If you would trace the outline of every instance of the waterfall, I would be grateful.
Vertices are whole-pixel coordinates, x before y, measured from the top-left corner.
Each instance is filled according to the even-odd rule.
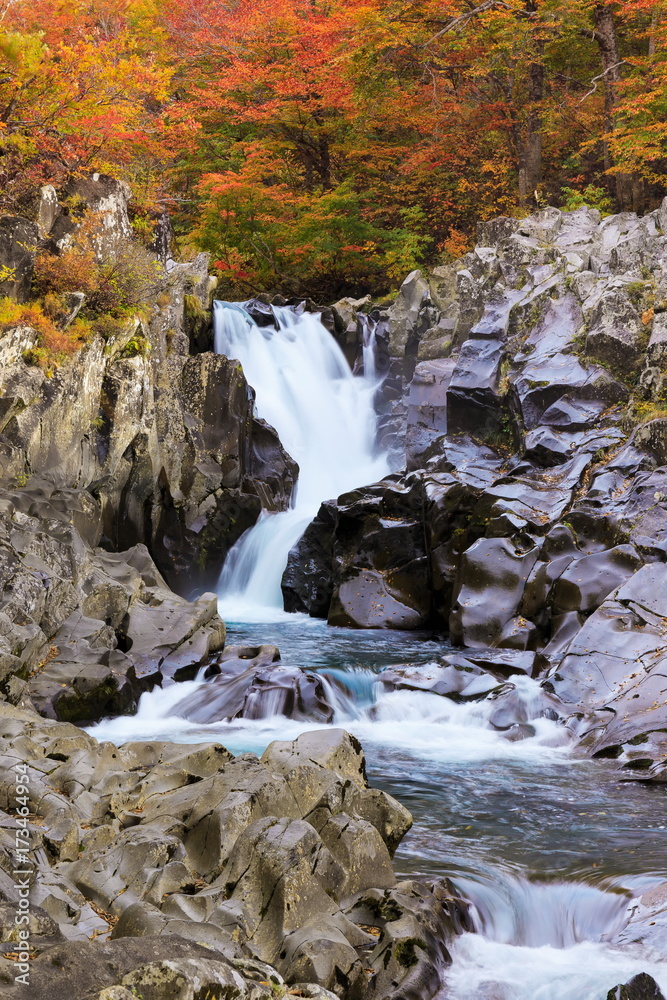
[[[290,511],[263,514],[257,524],[245,533],[229,554],[220,578],[219,591],[223,616],[237,620],[274,615],[283,605],[280,583],[290,549],[296,543],[324,500],[334,498],[347,490],[380,480],[389,470],[387,458],[376,449],[376,417],[372,402],[378,383],[374,373],[354,378],[339,346],[314,314],[296,314],[291,308],[274,308],[270,326],[258,326],[242,304],[215,302],[215,350],[241,362],[246,379],[256,393],[256,413],[275,428],[285,449],[299,463],[300,473]]]

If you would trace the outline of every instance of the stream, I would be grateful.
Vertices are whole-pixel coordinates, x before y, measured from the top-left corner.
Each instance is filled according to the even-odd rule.
[[[451,648],[443,634],[330,628],[322,621],[281,611],[280,579],[289,551],[324,500],[384,476],[389,468],[385,457],[375,451],[372,399],[377,383],[370,363],[365,377],[353,377],[337,345],[315,318],[277,309],[278,329],[259,328],[241,308],[220,303],[216,312],[216,350],[239,359],[257,394],[257,413],[273,424],[302,471],[292,510],[263,517],[237,544],[222,572],[219,607],[228,627],[228,644],[279,646],[284,664],[317,670],[327,680],[335,711],[333,724],[355,734],[364,745],[370,782],[398,798],[413,814],[415,824],[398,849],[394,862],[398,877],[451,877],[462,896],[472,901],[475,930],[451,942],[452,964],[439,997],[448,1000],[604,1000],[608,990],[641,971],[650,973],[667,992],[667,964],[663,956],[616,943],[615,937],[627,922],[630,900],[667,879],[666,819],[658,791],[636,783],[621,783],[611,763],[577,758],[559,722],[530,716],[539,683],[526,677],[512,678],[536,735],[513,743],[487,726],[491,701],[455,702],[431,693],[385,690],[376,678],[383,666],[429,663]],[[142,696],[137,715],[102,722],[90,730],[97,738],[115,741],[166,739],[182,742],[219,741],[233,753],[262,752],[273,739],[292,739],[307,729],[323,728],[321,723],[274,717],[193,723],[181,717],[177,706],[206,684],[202,671],[199,679],[169,685]]]

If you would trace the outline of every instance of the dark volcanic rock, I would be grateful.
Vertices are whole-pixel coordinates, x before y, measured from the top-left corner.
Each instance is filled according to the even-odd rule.
[[[652,977],[645,973],[640,973],[634,977],[625,984],[620,985],[610,990],[607,995],[607,1000],[666,1000],[658,985]]]
[[[259,665],[260,656],[252,659],[242,672],[229,671],[229,663],[220,664],[224,670],[192,695],[185,698],[175,706],[174,711],[180,717],[202,723],[234,718],[261,719],[282,715],[289,718],[329,723],[333,720],[334,708],[329,695],[329,689],[317,673],[300,668],[281,664]]]
[[[336,505],[334,501],[327,501],[321,505],[318,513],[298,542],[290,552],[281,583],[285,610],[292,612],[305,612],[314,617],[327,618],[333,592],[333,544],[336,521]]]
[[[556,695],[575,712],[584,712],[584,718],[577,728],[589,750],[607,756],[620,756],[626,744],[637,746],[637,753],[629,758],[630,763],[643,759],[646,767],[667,751],[667,741],[664,732],[667,727],[667,679],[665,671],[664,609],[667,605],[667,571],[663,563],[655,563],[645,566],[611,594],[589,618],[567,648],[566,654],[549,675],[549,685]]]
[[[419,479],[388,479],[366,490],[355,491],[339,498],[337,508],[338,515],[333,549],[334,589],[328,617],[329,624],[362,627],[409,629],[425,624],[431,615],[429,572],[422,522],[423,491]]]

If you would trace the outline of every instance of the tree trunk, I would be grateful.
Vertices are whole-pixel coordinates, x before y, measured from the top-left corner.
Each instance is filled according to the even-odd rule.
[[[544,66],[540,63],[532,63],[529,68],[528,115],[524,137],[519,154],[519,197],[521,205],[525,206],[532,198],[540,183],[542,174],[542,150],[541,117],[539,109],[539,105],[543,97],[544,85]]]
[[[544,95],[544,66],[541,60],[543,47],[541,41],[536,40],[534,52],[538,59],[529,64],[528,71],[527,117],[523,136],[518,136],[518,173],[519,201],[523,208],[532,200],[542,176],[542,126],[540,106]],[[525,13],[529,18],[537,12],[536,0],[528,0],[525,4]]]
[[[602,65],[605,97],[605,130],[609,133],[614,129],[614,114],[618,99],[618,84],[621,78],[621,60],[612,8],[607,2],[596,3],[593,12],[596,39],[600,52]],[[633,186],[631,176],[625,173],[617,173],[614,178],[617,200],[622,210],[631,209],[633,201]],[[605,170],[613,168],[613,159],[607,141],[603,145]]]

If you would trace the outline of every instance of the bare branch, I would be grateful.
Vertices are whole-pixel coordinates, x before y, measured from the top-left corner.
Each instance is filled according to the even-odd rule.
[[[510,9],[508,4],[501,0],[483,0],[482,3],[466,12],[452,19],[439,31],[426,42],[419,46],[421,48],[426,48],[443,35],[448,32],[456,30],[463,27],[474,17],[498,6]]]
[[[584,95],[578,103],[581,104],[589,97],[597,91],[597,82],[607,76],[611,72],[617,69],[621,66],[625,64],[625,60],[621,60],[621,61],[610,66],[601,73],[591,79],[592,88]]]

